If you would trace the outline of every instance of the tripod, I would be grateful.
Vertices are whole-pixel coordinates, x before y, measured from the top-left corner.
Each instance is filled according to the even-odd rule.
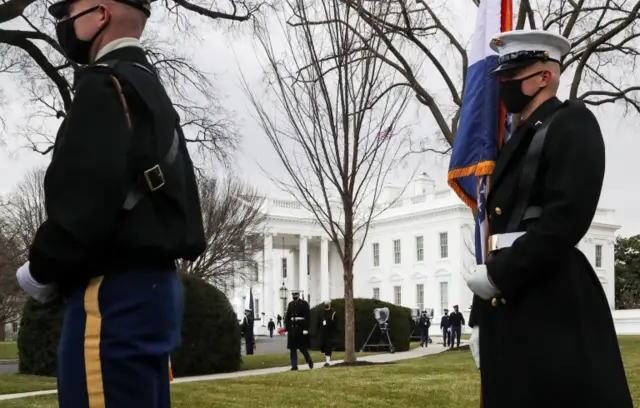
[[[388,348],[390,353],[395,353],[395,348],[392,343],[389,333],[389,327],[387,323],[375,323],[367,339],[361,348],[360,352],[364,352],[368,349],[373,349],[378,350],[382,348]],[[381,334],[380,339],[378,344],[368,344],[371,338],[376,329],[379,329]],[[382,342],[386,336],[387,343]]]

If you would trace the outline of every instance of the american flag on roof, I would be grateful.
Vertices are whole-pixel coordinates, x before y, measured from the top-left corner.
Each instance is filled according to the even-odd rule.
[[[492,38],[497,33],[512,30],[513,15],[512,10],[512,0],[482,0],[478,8],[475,30],[469,52],[469,62],[458,131],[453,146],[448,175],[448,183],[458,195],[474,212],[476,220],[475,239],[476,260],[478,264],[484,263],[486,256],[486,239],[488,231],[486,208],[486,199],[490,188],[489,177],[493,171],[498,152],[509,133],[511,119],[500,102],[498,94],[498,78],[488,74],[498,66],[498,56],[489,46]]]

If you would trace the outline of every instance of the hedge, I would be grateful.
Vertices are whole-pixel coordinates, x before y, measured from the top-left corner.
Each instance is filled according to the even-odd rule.
[[[395,351],[407,351],[411,348],[409,338],[412,330],[411,323],[411,309],[374,299],[355,298],[355,321],[356,335],[355,347],[356,351],[360,351],[370,333],[377,322],[374,317],[374,309],[388,307],[390,312],[389,321],[389,332]],[[345,344],[344,299],[333,299],[331,308],[336,311],[337,331],[334,340],[334,351],[345,351]],[[311,309],[311,347],[317,351],[320,347],[321,338],[320,321],[325,304],[318,304]],[[370,340],[369,344],[377,344],[380,340],[380,331],[376,328]]]
[[[191,376],[238,371],[242,365],[241,346],[241,336],[236,313],[225,294],[213,286],[196,277],[187,275],[182,278],[185,292],[185,302],[184,319],[182,333],[182,344],[171,356],[173,372],[175,376]]]
[[[173,372],[175,376],[187,376],[238,371],[242,362],[240,337],[240,332],[236,315],[224,293],[207,283],[195,277],[184,275],[182,279],[185,297],[185,303],[181,345],[171,356]],[[59,299],[46,305],[41,304],[30,298],[25,304],[23,311],[18,339],[19,373],[48,376],[56,376],[56,357],[65,305],[63,300]]]
[[[47,304],[42,304],[30,298],[24,303],[17,343],[19,363],[19,373],[46,376],[56,376],[57,351],[65,308],[65,303],[60,297]]]

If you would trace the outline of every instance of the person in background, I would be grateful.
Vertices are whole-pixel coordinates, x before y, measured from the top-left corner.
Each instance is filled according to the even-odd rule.
[[[310,309],[309,305],[305,300],[301,299],[299,290],[292,290],[293,301],[289,302],[285,316],[285,327],[287,334],[287,347],[290,351],[291,371],[298,370],[298,358],[297,351],[300,350],[304,357],[310,369],[312,369],[314,365],[308,351],[310,343],[309,337],[310,315]]]
[[[429,329],[431,322],[426,310],[423,310],[419,320],[418,324],[420,328],[421,337],[421,341],[420,346],[423,347],[427,347],[429,338]]]
[[[336,328],[336,312],[331,307],[331,300],[324,301],[325,307],[322,313],[321,319],[318,320],[319,329],[322,334],[321,341],[321,350],[325,356],[325,362],[324,366],[328,367],[330,364],[333,348],[333,344]]]
[[[443,344],[445,347],[450,346],[451,342],[450,327],[451,327],[450,318],[448,309],[444,309],[444,314],[441,318],[440,329],[442,331],[443,335]]]
[[[276,319],[277,321],[277,327],[280,328],[282,327],[282,316],[279,314],[278,314]]]
[[[254,324],[253,313],[251,309],[245,309],[245,315],[243,319],[242,328],[242,333],[244,337],[245,341],[245,350],[247,355],[254,355],[254,332],[253,334]]]
[[[273,323],[273,319],[269,319],[271,320],[268,323],[268,328],[270,335],[271,338],[273,338],[273,333],[276,327],[274,321]]]
[[[455,343],[458,348],[460,345],[462,327],[465,323],[464,316],[459,311],[458,305],[454,305],[454,311],[450,315],[451,332],[450,335],[450,347],[453,348]]]

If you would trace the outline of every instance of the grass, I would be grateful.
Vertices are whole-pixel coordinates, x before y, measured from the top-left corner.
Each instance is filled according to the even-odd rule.
[[[306,405],[313,400],[313,406],[349,408],[383,408],[403,406],[426,406],[444,408],[465,408],[478,406],[479,376],[468,351],[446,353],[410,360],[391,365],[350,368],[338,368],[308,372],[292,372],[235,379],[173,385],[173,408],[244,408],[248,406],[259,408],[292,408]],[[636,406],[640,406],[640,336],[620,338],[629,382]],[[56,408],[56,396],[48,396],[6,401],[2,401],[2,408]]]
[[[18,358],[17,343],[14,341],[0,341],[0,360],[15,360]]]
[[[8,394],[46,390],[51,390],[56,388],[56,379],[51,377],[46,377],[7,373],[0,373],[0,394]],[[243,356],[243,363],[240,371],[262,369],[289,366],[290,362],[288,353]],[[324,355],[317,351],[311,351],[310,353],[313,360],[317,363],[324,361]],[[344,352],[336,352],[332,354],[334,360],[341,360],[344,356]],[[364,356],[376,354],[368,351],[368,353],[358,353],[358,356]],[[418,343],[411,343],[411,349],[418,347]],[[301,356],[299,356],[301,364],[304,364]]]

